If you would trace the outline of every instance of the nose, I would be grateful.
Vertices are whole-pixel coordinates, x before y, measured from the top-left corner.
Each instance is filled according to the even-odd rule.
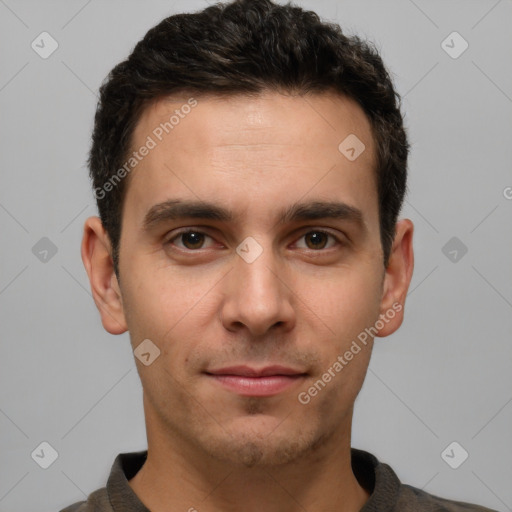
[[[293,306],[294,300],[294,295],[290,285],[288,275],[284,271],[284,266],[279,264],[271,249],[266,249],[251,263],[236,254],[234,268],[226,277],[224,284],[224,299],[221,309],[221,319],[225,328],[233,333],[246,328],[253,337],[264,336],[269,330],[278,329],[285,331],[293,329],[296,319],[296,314]]]

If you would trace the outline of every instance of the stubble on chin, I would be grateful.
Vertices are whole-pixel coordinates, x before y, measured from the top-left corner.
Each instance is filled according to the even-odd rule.
[[[311,430],[303,430],[293,414],[285,414],[273,431],[263,433],[253,430],[230,432],[230,439],[210,439],[208,450],[212,457],[235,465],[242,465],[246,468],[266,467],[266,469],[297,462],[298,460],[311,458],[316,459],[317,453],[329,440],[330,436],[325,433],[317,432],[315,428]],[[243,408],[246,414],[256,420],[256,416],[265,412],[265,405],[260,398],[250,397],[245,401]]]

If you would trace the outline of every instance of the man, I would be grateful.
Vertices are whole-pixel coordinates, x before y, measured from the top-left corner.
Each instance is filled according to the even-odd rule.
[[[413,271],[412,221],[398,218],[405,192],[408,146],[397,95],[377,51],[357,38],[344,36],[338,26],[322,23],[314,13],[264,0],[240,0],[192,14],[171,16],[149,31],[127,60],[114,68],[101,88],[89,164],[100,215],[86,220],[81,253],[104,328],[113,335],[129,331],[142,387],[149,450],[117,456],[106,486],[64,511],[276,511],[445,511],[490,510],[474,505],[446,500],[400,483],[392,469],[367,452],[350,448],[353,405],[364,381],[375,336],[386,337],[402,324],[405,299]]]

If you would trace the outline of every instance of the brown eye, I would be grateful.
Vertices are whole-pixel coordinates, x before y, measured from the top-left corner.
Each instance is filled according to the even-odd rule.
[[[321,249],[329,248],[339,242],[336,237],[330,233],[320,230],[315,230],[304,234],[301,238],[305,240],[305,248],[313,250],[323,250]],[[335,242],[328,247],[326,246],[329,244],[329,238]]]
[[[179,233],[167,242],[169,244],[175,245],[180,248],[190,250],[202,249],[206,239],[211,238],[207,235],[199,231],[188,230],[188,231]]]
[[[322,232],[312,232],[305,235],[306,242],[309,248],[314,249],[323,249],[327,243],[328,235]]]
[[[194,232],[190,232],[181,234],[181,239],[185,247],[189,249],[197,249],[201,247],[204,242],[204,235],[200,233]]]

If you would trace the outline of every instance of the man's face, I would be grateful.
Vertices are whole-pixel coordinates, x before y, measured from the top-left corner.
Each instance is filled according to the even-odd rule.
[[[380,241],[377,192],[375,178],[375,147],[367,118],[354,101],[326,94],[303,98],[266,93],[255,99],[239,96],[226,99],[197,97],[197,107],[182,110],[188,96],[158,101],[143,112],[133,136],[133,149],[141,148],[151,135],[156,145],[130,175],[124,206],[119,266],[123,313],[134,350],[146,338],[157,346],[161,354],[148,367],[136,360],[143,387],[148,434],[171,440],[181,449],[186,446],[220,459],[251,465],[285,463],[349,433],[353,404],[363,382],[370,356],[371,342],[355,355],[306,403],[305,394],[350,347],[364,329],[374,325],[383,311],[383,256]],[[185,206],[199,201],[232,214],[231,220],[222,215],[176,215],[167,209],[171,204]],[[367,147],[353,162],[337,148],[348,135],[355,134]],[[159,142],[154,130],[171,117],[176,109],[189,112]],[[322,208],[328,203],[342,203],[350,208]]]

